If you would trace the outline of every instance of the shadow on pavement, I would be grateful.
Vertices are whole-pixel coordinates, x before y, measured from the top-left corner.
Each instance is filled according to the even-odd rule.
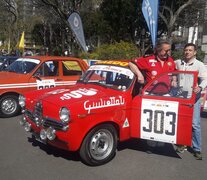
[[[203,118],[207,118],[207,112],[201,112],[201,117]]]
[[[151,141],[140,139],[132,139],[127,141],[119,143],[117,149],[119,151],[121,151],[125,149],[130,149],[138,151],[146,152],[148,154],[154,154],[166,156],[171,157],[180,158],[180,157],[176,152],[173,145],[168,143],[163,143],[159,142]],[[69,160],[76,161],[80,161],[82,162],[78,152],[72,152],[60,149],[59,149],[48,144],[46,145],[42,143],[37,141],[34,137],[28,137],[28,142],[32,143],[32,146],[37,147],[44,151],[49,155],[53,155],[55,157],[60,157]]]
[[[146,140],[140,139],[131,139],[131,140],[124,142],[120,143],[118,147],[118,151],[120,151],[124,149],[131,149],[133,150],[145,152],[149,154],[154,154],[167,156],[172,157],[180,158],[180,157],[176,152],[174,148],[173,144],[167,143],[158,142]]]
[[[37,147],[41,148],[40,149],[44,151],[49,155],[53,155],[55,157],[60,157],[68,160],[77,161],[81,161],[81,160],[78,153],[76,152],[72,152],[60,149],[59,149],[48,144],[46,145],[42,143],[37,141],[34,137],[28,137],[28,142],[32,143],[32,146]]]

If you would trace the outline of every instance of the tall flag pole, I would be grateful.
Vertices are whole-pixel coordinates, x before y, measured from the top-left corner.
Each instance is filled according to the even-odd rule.
[[[68,20],[70,27],[73,33],[74,33],[77,40],[84,51],[87,52],[86,44],[83,30],[82,22],[80,17],[78,13],[77,12],[73,12],[69,17]]]
[[[147,25],[151,35],[151,39],[152,41],[153,47],[155,47],[157,39],[157,35],[158,19],[158,14],[159,0],[143,0],[142,5],[142,12],[147,23]]]

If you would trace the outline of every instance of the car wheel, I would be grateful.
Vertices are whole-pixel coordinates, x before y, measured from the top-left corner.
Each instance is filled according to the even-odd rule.
[[[94,166],[100,165],[104,164],[108,162],[114,157],[116,153],[117,143],[117,132],[115,128],[111,125],[107,124],[103,124],[96,127],[89,132],[85,138],[81,146],[80,151],[80,156],[83,162],[89,165]]]
[[[12,117],[16,115],[20,112],[20,107],[18,103],[18,97],[14,95],[5,95],[7,96],[3,96],[0,100],[0,111],[1,117]]]

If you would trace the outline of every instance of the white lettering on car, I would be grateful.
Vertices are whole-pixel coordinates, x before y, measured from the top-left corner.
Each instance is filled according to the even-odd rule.
[[[108,107],[122,105],[125,103],[125,99],[121,96],[117,97],[110,97],[106,99],[102,99],[102,98],[96,101],[92,101],[88,100],[84,102],[84,108],[86,111],[87,109],[89,114],[92,109],[96,109]]]
[[[62,94],[64,95],[59,98],[62,100],[67,100],[73,98],[81,98],[83,95],[88,96],[92,96],[96,94],[97,94],[97,90],[95,89],[90,88],[90,89],[83,88],[83,90],[81,87],[80,89],[72,91],[68,93]]]
[[[52,91],[46,93],[48,94],[52,94],[53,95],[62,93],[70,91],[67,89],[59,89]]]

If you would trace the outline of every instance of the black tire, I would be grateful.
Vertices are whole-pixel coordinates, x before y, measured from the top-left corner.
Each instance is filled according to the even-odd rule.
[[[21,108],[20,107],[19,103],[18,102],[18,96],[12,95],[7,95],[3,96],[0,100],[0,113],[1,117],[6,117],[6,118],[15,116],[19,113],[20,113]]]
[[[111,125],[107,124],[103,124],[96,127],[90,131],[84,139],[79,152],[81,158],[84,163],[89,165],[91,166],[95,166],[102,165],[108,162],[114,157],[116,153],[117,143],[117,132],[115,128]]]

